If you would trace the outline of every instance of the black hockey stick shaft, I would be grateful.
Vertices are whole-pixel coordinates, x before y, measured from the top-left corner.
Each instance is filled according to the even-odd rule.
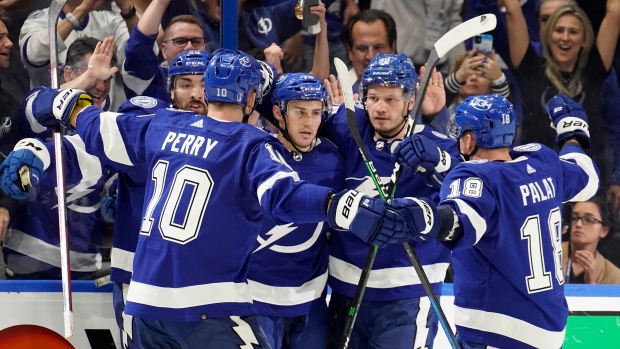
[[[59,125],[54,125],[53,133],[57,186],[58,208],[58,220],[61,262],[61,275],[62,281],[63,303],[64,337],[68,339],[72,338],[74,334],[73,323],[71,278],[70,269],[68,236],[66,206],[66,192],[65,169],[65,163],[63,147],[63,131]],[[52,88],[59,88],[58,77],[57,27],[58,18],[67,0],[53,0],[50,5],[48,15],[48,24],[50,59],[50,80]]]

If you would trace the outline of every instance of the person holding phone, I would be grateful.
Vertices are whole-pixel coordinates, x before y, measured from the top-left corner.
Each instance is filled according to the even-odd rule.
[[[498,94],[508,99],[510,95],[510,90],[508,82],[505,75],[498,64],[495,59],[495,53],[492,49],[488,56],[483,54],[476,49],[472,49],[465,54],[458,57],[452,70],[448,76],[444,81],[444,85],[446,89],[446,100],[450,114],[453,114],[456,107],[467,97],[484,94]]]

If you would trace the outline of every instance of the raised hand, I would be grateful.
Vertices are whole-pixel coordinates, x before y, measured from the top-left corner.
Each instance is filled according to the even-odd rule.
[[[115,40],[113,36],[105,38],[102,42],[98,43],[89,61],[86,73],[93,83],[99,80],[104,81],[112,77],[112,75],[118,72],[118,67],[110,66],[115,50]]]
[[[275,67],[279,75],[283,74],[283,69],[281,63],[284,55],[283,51],[280,46],[274,43],[270,46],[264,49],[265,58],[265,62],[269,63]]]
[[[409,198],[398,198],[394,200],[391,206],[407,221],[404,238],[401,242],[412,240],[419,241],[424,241],[437,239],[442,218],[438,215],[436,206],[431,200],[424,198]]]
[[[574,262],[579,264],[583,267],[584,273],[584,279],[585,283],[590,284],[595,284],[597,279],[596,270],[596,260],[594,256],[590,251],[584,250],[576,250],[574,256]]]
[[[28,186],[36,186],[45,175],[45,170],[50,166],[50,156],[45,146],[40,140],[32,138],[27,138],[18,142],[12,151],[0,165],[0,189],[13,198],[21,200],[28,198]],[[24,177],[24,166],[27,171],[27,177]]]
[[[584,150],[589,151],[590,147],[590,136],[587,116],[582,106],[570,98],[562,94],[558,94],[547,102],[546,107],[549,116],[552,122],[552,125],[557,131],[556,143],[561,145],[568,139],[574,137],[579,141]]]
[[[421,135],[414,134],[409,137],[404,138],[397,146],[392,155],[392,161],[398,161],[403,167],[403,173],[407,176],[413,175],[419,171],[431,173],[435,171],[436,167],[443,163],[445,170],[449,168],[450,155],[439,149],[436,143],[430,139]]]
[[[430,78],[426,93],[422,102],[421,111],[423,115],[433,115],[438,113],[446,104],[446,95],[443,83],[442,74],[434,68]],[[426,65],[420,68],[420,76],[423,76],[426,69]],[[417,94],[419,91],[419,84],[416,90]]]

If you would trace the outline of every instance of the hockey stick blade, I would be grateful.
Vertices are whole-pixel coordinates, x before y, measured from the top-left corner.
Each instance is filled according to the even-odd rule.
[[[64,335],[66,339],[71,339],[74,335],[73,321],[71,281],[69,255],[68,235],[66,209],[66,193],[63,144],[63,131],[59,125],[55,125],[53,129],[54,148],[56,171],[57,185],[59,232],[59,244],[61,259],[61,276],[62,280]],[[57,27],[58,18],[67,0],[53,0],[50,4],[48,15],[48,29],[50,49],[50,83],[52,88],[59,88],[58,77]]]
[[[415,98],[413,110],[409,115],[408,126],[406,132],[405,137],[409,137],[413,133],[417,116],[421,109],[423,99],[426,93],[431,74],[438,61],[442,58],[453,48],[460,43],[476,35],[492,30],[496,27],[497,21],[496,16],[492,14],[486,14],[471,19],[462,23],[445,34],[436,42],[432,49],[427,62],[425,71],[420,81],[420,86]],[[387,191],[389,198],[394,196],[396,184],[400,176],[401,168],[400,164],[396,162]]]

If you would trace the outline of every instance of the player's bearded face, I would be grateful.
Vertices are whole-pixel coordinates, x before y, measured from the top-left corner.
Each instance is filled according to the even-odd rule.
[[[171,93],[171,98],[174,106],[178,109],[186,110],[205,115],[207,114],[207,106],[204,97],[204,77],[201,75],[181,75],[176,78],[175,86]]]
[[[318,100],[298,100],[289,102],[286,114],[286,127],[289,135],[299,150],[304,151],[308,151],[317,135],[318,129],[321,123],[323,112],[323,102]]]
[[[365,101],[368,111],[370,121],[376,133],[382,138],[394,138],[399,137],[404,130],[403,126],[406,122],[407,116],[406,116],[412,105],[406,98],[401,87],[388,86],[370,85]]]

